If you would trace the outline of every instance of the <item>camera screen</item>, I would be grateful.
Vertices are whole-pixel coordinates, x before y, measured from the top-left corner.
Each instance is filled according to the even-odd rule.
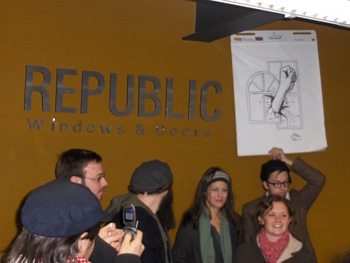
[[[128,211],[127,209],[125,212],[125,220],[133,221],[134,220],[133,215],[133,211]]]

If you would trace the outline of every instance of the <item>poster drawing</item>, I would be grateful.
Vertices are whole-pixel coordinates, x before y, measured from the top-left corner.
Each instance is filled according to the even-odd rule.
[[[305,152],[321,150],[327,147],[325,134],[320,76],[319,70],[316,38],[313,31],[305,36],[297,35],[297,39],[292,33],[294,31],[254,31],[254,35],[248,34],[248,37],[232,36],[231,41],[234,83],[238,155],[257,155],[266,154],[269,149],[274,146],[282,147],[287,152]],[[276,33],[282,37],[276,41]],[[272,42],[269,36],[273,35]]]

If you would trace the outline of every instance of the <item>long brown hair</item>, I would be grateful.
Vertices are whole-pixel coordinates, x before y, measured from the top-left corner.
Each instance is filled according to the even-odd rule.
[[[223,172],[229,176],[225,171],[217,167],[211,167],[204,173],[197,187],[195,194],[194,199],[190,208],[184,213],[183,218],[183,224],[185,225],[190,223],[193,224],[194,228],[197,228],[200,215],[207,209],[206,200],[206,196],[205,194],[208,187],[212,182],[213,177],[217,171]],[[224,205],[221,209],[223,213],[227,218],[229,222],[233,223],[240,232],[241,228],[240,221],[240,216],[235,212],[234,205],[234,198],[231,185],[231,178],[229,183],[228,181],[228,196],[226,201]]]

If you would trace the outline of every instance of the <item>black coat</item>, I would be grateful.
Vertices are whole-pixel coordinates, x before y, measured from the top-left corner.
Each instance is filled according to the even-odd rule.
[[[194,228],[192,222],[184,225],[182,221],[177,233],[172,253],[173,259],[173,263],[202,263],[200,245],[200,240],[199,227]],[[235,252],[239,244],[243,240],[238,236],[238,232],[236,228],[233,224],[229,224],[231,241],[232,249],[232,259],[234,258]]]
[[[103,240],[98,236],[97,237],[95,241],[95,246],[91,255],[89,259],[92,263],[140,263],[140,257],[130,254],[123,254],[118,256],[118,255],[115,249]]]
[[[261,251],[258,245],[257,240],[257,236],[255,236],[248,242],[240,245],[237,250],[234,260],[234,263],[266,263],[266,260]],[[293,252],[291,257],[281,262],[282,263],[314,263],[318,262],[314,258],[313,253],[312,255],[306,247],[306,246],[302,245],[302,247],[299,251]]]
[[[141,256],[141,263],[165,263],[166,261],[164,242],[157,222],[149,212],[145,209],[139,206],[135,206],[136,212],[136,219],[138,222],[138,229],[143,232],[143,237],[142,242],[145,247],[145,249]],[[123,228],[122,210],[113,216],[112,222],[116,223],[117,228]],[[170,244],[168,244],[168,255],[170,255]],[[164,232],[168,233],[166,230]]]

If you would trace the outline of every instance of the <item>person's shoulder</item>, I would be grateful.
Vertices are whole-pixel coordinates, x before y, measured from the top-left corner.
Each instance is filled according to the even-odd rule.
[[[182,221],[177,231],[176,236],[177,242],[177,246],[181,246],[183,247],[185,246],[190,247],[197,243],[197,241],[199,245],[199,235],[200,237],[199,230],[199,226],[195,227],[192,222],[187,222],[185,225],[183,221]],[[179,243],[180,241],[180,245]]]
[[[107,208],[106,210],[109,214],[114,215],[120,212],[123,206],[126,204],[131,203],[127,201],[131,198],[131,197],[130,193],[126,193],[128,194],[118,195],[116,196],[111,199],[110,204]]]
[[[192,221],[186,221],[186,223],[183,219],[180,224],[179,229],[182,229],[184,231],[197,231],[197,229]]]
[[[256,255],[259,250],[255,241],[254,240],[250,240],[250,241],[243,243],[242,243],[238,246],[236,251],[235,254],[235,261],[233,262],[245,262],[243,263],[250,262],[256,262],[257,260]]]
[[[125,199],[131,194],[127,193],[126,194],[118,195],[114,196],[111,200],[110,203],[117,203],[121,202]]]
[[[151,214],[146,208],[139,206],[135,206],[136,214],[136,218],[139,222],[139,229],[144,232],[144,236],[145,234],[145,232],[152,232],[156,230],[154,229],[159,229],[159,226],[157,220],[154,215],[155,214]]]
[[[243,209],[246,210],[255,209],[257,205],[261,202],[264,197],[264,196],[260,197],[259,197],[255,199],[244,204],[243,205]]]
[[[147,209],[143,207],[139,206],[135,206],[135,209],[138,217],[141,218],[153,217]]]

